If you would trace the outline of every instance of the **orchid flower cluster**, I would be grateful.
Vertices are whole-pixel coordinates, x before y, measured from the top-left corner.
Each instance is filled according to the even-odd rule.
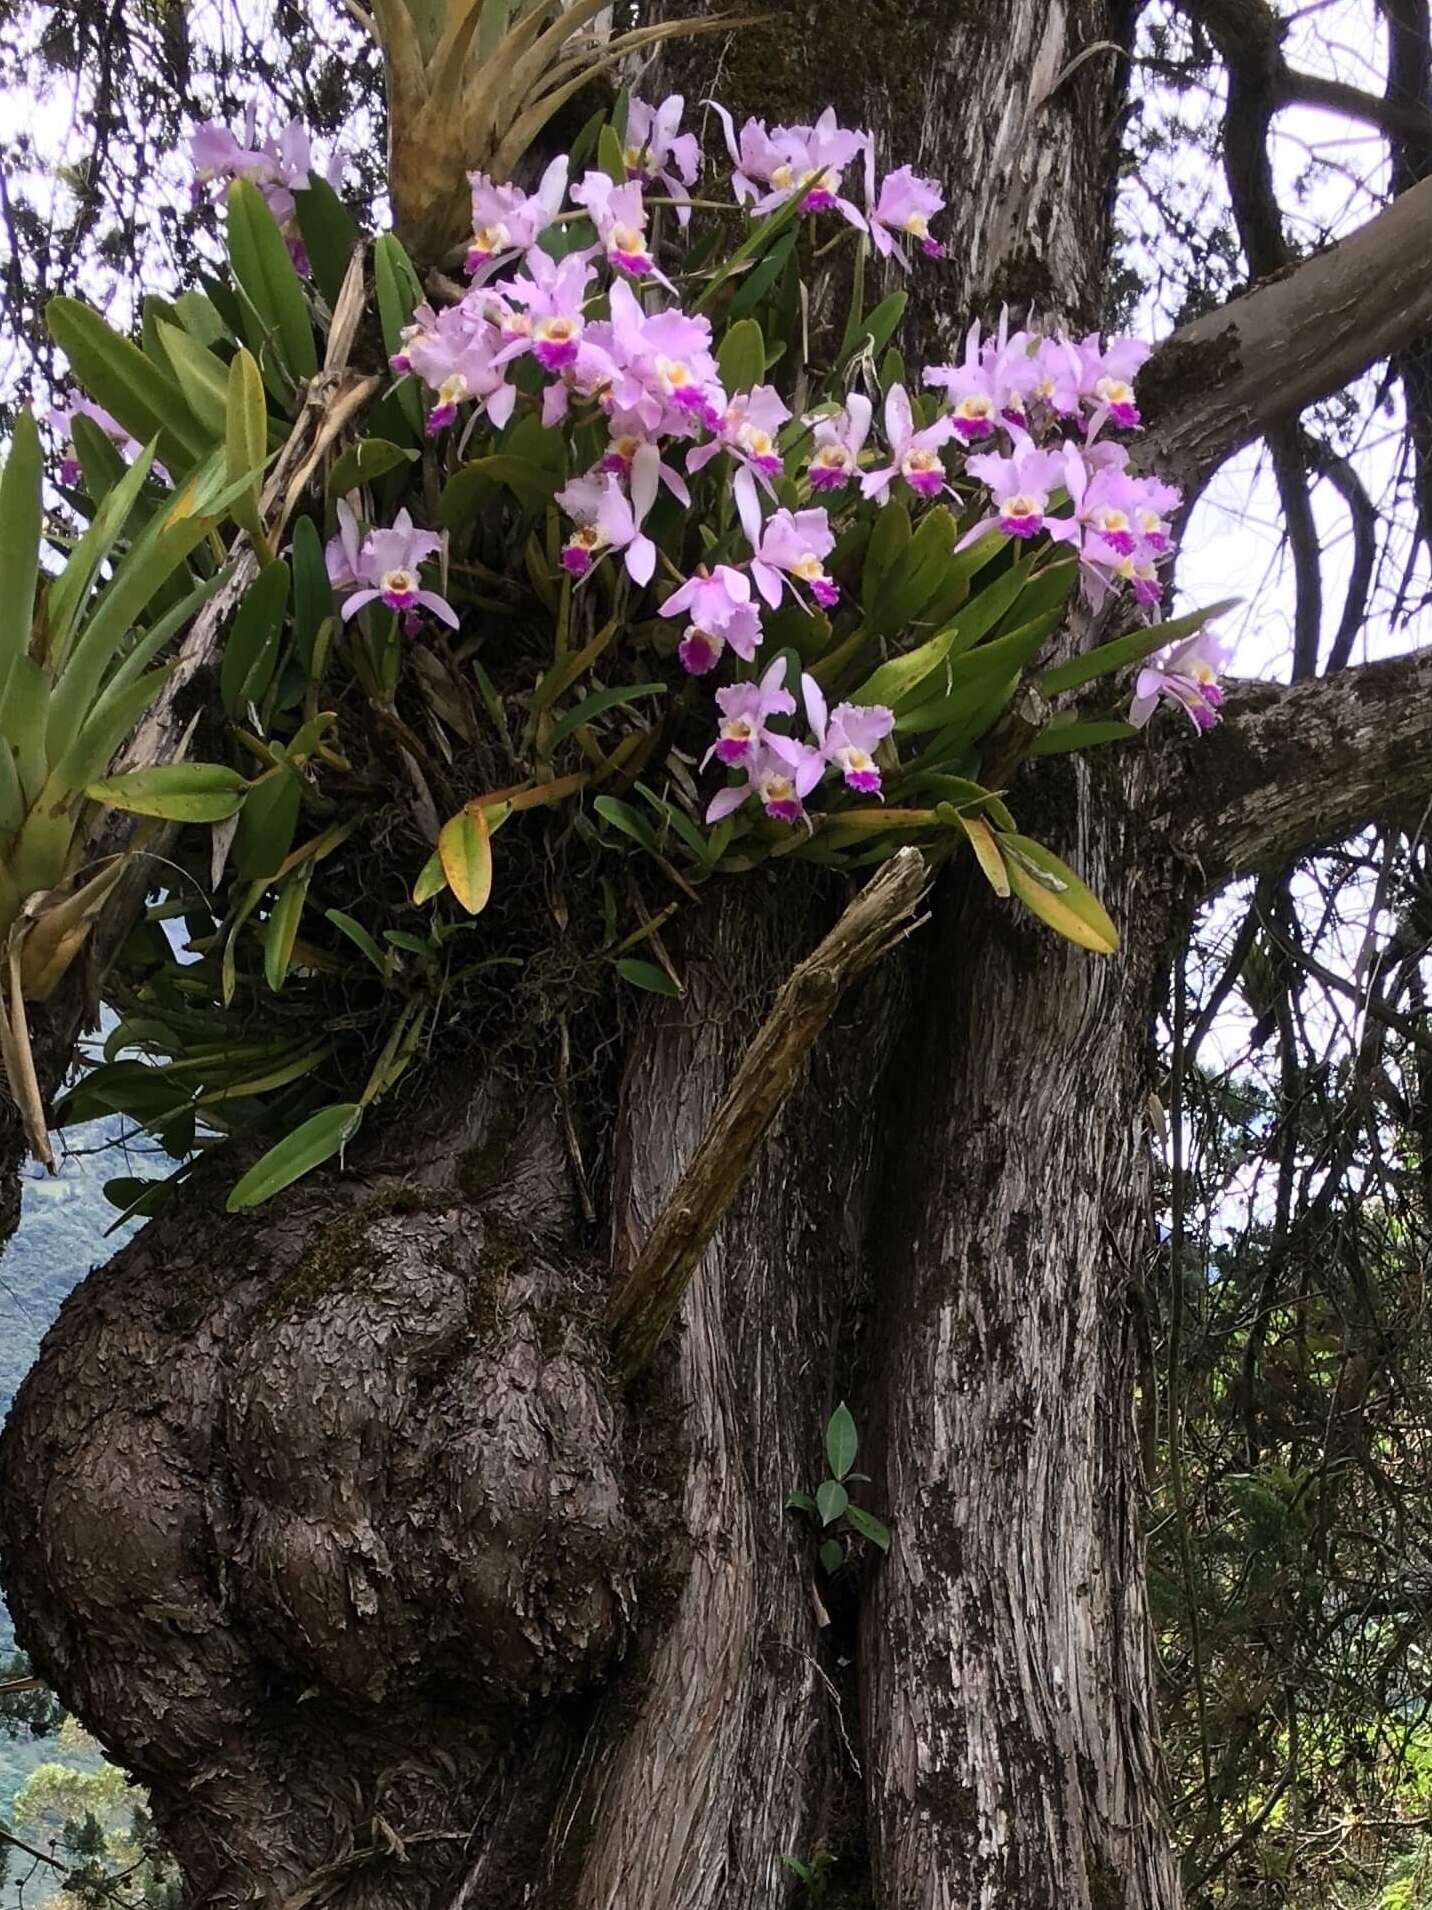
[[[310,188],[314,172],[310,135],[301,120],[293,119],[259,139],[257,101],[250,101],[240,135],[217,120],[201,123],[190,137],[190,155],[194,168],[193,195],[196,202],[241,177],[249,180],[262,195],[277,225],[283,232],[297,268],[305,274],[311,269],[298,227],[296,193]],[[340,182],[345,166],[341,154],[334,154],[324,175],[333,187]]]
[[[712,676],[729,652],[742,678],[717,691],[718,734],[707,757],[744,778],[718,791],[705,812],[715,822],[753,797],[777,820],[804,821],[806,799],[833,765],[860,795],[882,794],[875,753],[894,730],[892,710],[844,703],[828,714],[810,676],[800,694],[811,740],[798,743],[770,722],[797,714],[784,663],[756,677],[766,618],[786,604],[835,615],[843,593],[827,562],[862,505],[945,500],[974,518],[960,549],[993,534],[1075,556],[1091,605],[1123,586],[1148,611],[1159,603],[1177,490],[1132,468],[1125,438],[1140,426],[1133,381],[1149,350],[1136,339],[1075,338],[1000,325],[971,329],[958,362],[927,368],[922,399],[898,379],[881,390],[868,363],[841,397],[797,418],[771,383],[725,388],[710,320],[687,302],[658,260],[657,230],[668,205],[684,228],[702,157],[694,134],[681,131],[683,100],[676,95],[655,106],[631,100],[622,152],[627,178],[554,159],[532,192],[472,174],[473,236],[465,254],[471,287],[449,306],[417,305],[391,364],[432,393],[425,426],[431,438],[453,431],[463,453],[479,425],[501,434],[523,406],[573,442],[592,423],[605,435],[598,459],[555,493],[568,526],[560,567],[579,588],[605,560],[619,564],[638,590],[671,571],[656,608],[678,624],[675,655],[689,676]],[[944,206],[938,186],[902,167],[877,181],[874,141],[824,113],[813,127],[742,126],[714,105],[726,138],[732,196],[752,217],[833,215],[905,267],[908,246],[939,256],[929,225]],[[411,583],[428,550],[412,527],[368,534],[393,543],[362,570],[346,525],[333,580],[363,585],[414,627],[421,608],[451,620],[449,605]],[[1218,640],[1202,634],[1171,659],[1141,672],[1131,720],[1142,723],[1161,696],[1204,726],[1217,718]],[[701,522],[723,499],[693,501],[692,482],[719,459],[736,522],[710,528],[711,559],[683,576],[661,552],[647,524],[663,492]],[[859,161],[865,187],[862,206],[845,189]]]
[[[1166,703],[1200,733],[1219,721],[1224,647],[1201,613],[1157,621],[1179,494],[1130,456],[1143,344],[1012,323],[970,330],[953,362],[908,370],[893,341],[906,294],[864,297],[872,255],[891,275],[937,268],[942,191],[906,165],[881,173],[873,139],[825,112],[810,125],[737,124],[713,101],[716,178],[676,94],[656,104],[628,98],[527,185],[471,174],[472,231],[423,280],[394,232],[363,245],[351,212],[315,172],[304,128],[202,125],[192,140],[199,192],[226,187],[228,264],[126,338],[76,298],[56,297],[46,321],[85,391],[50,414],[69,511],[89,524],[51,595],[45,664],[30,673],[50,704],[51,777],[11,776],[30,894],[61,894],[71,815],[50,794],[77,763],[67,799],[230,832],[178,831],[175,853],[196,875],[194,962],[143,987],[159,1054],[186,1059],[174,1096],[132,1110],[187,1155],[200,1107],[242,1093],[299,1122],[236,1185],[230,1205],[261,1201],[346,1145],[369,1107],[454,1014],[455,983],[517,962],[530,910],[510,904],[495,931],[514,940],[497,956],[435,900],[477,917],[502,877],[531,882],[559,840],[577,872],[641,851],[682,895],[786,854],[851,873],[915,843],[932,863],[970,847],[988,883],[1081,948],[1112,954],[1119,931],[1079,873],[1021,830],[1004,797],[1020,760],[1126,741]],[[203,602],[223,608],[216,755],[105,775],[116,726],[170,680],[160,653]],[[683,992],[637,869],[632,882],[592,881],[575,945],[632,987]],[[191,1053],[196,990],[226,1015],[242,987],[246,1030],[286,985],[305,991],[229,1071]],[[43,535],[43,451],[27,416],[3,476],[13,515]],[[1121,600],[1123,629],[1085,648],[1069,643],[1068,600],[1078,587],[1092,605]],[[840,244],[853,253],[845,327],[808,284]],[[378,334],[395,382],[355,376],[353,408],[315,406],[325,372],[369,371]],[[324,1007],[324,976],[358,974],[353,1021]],[[276,509],[265,474],[284,443],[304,454]],[[362,1098],[319,1106],[335,1079],[357,1084],[352,1028],[363,1027]],[[1134,677],[1131,707],[1081,693],[1120,672]],[[81,638],[75,624],[101,563],[113,580]],[[252,567],[226,563],[228,525],[251,541]],[[114,650],[110,675],[95,677],[95,627]],[[361,824],[391,810],[395,825],[368,844]],[[534,833],[531,812],[556,809],[557,834]],[[104,1086],[127,1112],[127,1075]]]

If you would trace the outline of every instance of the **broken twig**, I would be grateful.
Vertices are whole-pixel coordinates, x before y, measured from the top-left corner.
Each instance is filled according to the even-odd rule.
[[[706,1133],[653,1228],[632,1272],[612,1299],[608,1318],[619,1373],[627,1381],[647,1363],[675,1314],[702,1255],[740,1187],[761,1139],[796,1085],[805,1058],[845,990],[910,931],[927,882],[926,862],[918,850],[907,847],[892,857],[865,886],[817,948],[792,971],[753,1041]]]

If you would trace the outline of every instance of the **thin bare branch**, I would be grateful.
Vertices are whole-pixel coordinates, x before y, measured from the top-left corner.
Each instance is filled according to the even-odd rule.
[[[815,950],[792,971],[750,1047],[706,1133],[657,1220],[627,1280],[613,1297],[608,1316],[619,1372],[628,1380],[649,1361],[674,1315],[705,1250],[742,1183],[761,1140],[796,1085],[806,1056],[846,989],[909,932],[927,882],[927,868],[920,851],[906,847],[882,866]]]

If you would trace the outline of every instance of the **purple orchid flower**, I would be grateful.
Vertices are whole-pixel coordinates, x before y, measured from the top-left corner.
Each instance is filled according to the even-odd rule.
[[[782,738],[783,750],[768,747],[757,752],[753,761],[740,765],[746,781],[718,791],[707,807],[706,820],[713,823],[735,812],[754,794],[771,818],[793,826],[807,820],[803,799],[814,789],[825,771],[825,760],[817,749]]]
[[[362,545],[362,535],[356,515],[345,499],[339,501],[337,507],[338,532],[328,543],[325,550],[326,569],[330,583],[335,589],[344,590],[357,588],[361,580],[360,572]]]
[[[693,473],[725,450],[765,479],[780,475],[785,467],[776,443],[780,429],[792,415],[773,386],[757,385],[750,392],[734,394],[720,420],[715,438],[688,453],[687,469]]]
[[[839,602],[839,588],[825,571],[821,560],[834,548],[835,538],[824,508],[814,508],[794,513],[782,507],[763,526],[754,478],[748,468],[737,472],[731,484],[742,526],[753,553],[750,568],[753,581],[767,604],[774,609],[781,603],[786,577],[805,583],[816,602],[827,609]]]
[[[643,446],[654,442],[644,430],[639,418],[616,412],[608,417],[610,435],[607,447],[597,467],[600,471],[629,480],[635,456]],[[690,490],[680,472],[673,466],[661,460],[658,446],[658,479],[683,506],[689,509],[691,505]]]
[[[759,612],[749,603],[734,607],[727,623],[720,629],[706,629],[694,622],[688,625],[677,648],[678,659],[689,675],[705,675],[715,668],[728,645],[736,655],[748,662],[753,660],[763,635]]]
[[[478,271],[493,258],[511,251],[529,251],[560,212],[567,186],[569,160],[563,154],[547,165],[535,193],[529,195],[509,183],[494,184],[487,175],[477,170],[468,175],[472,191],[473,236],[466,255],[465,266],[470,275]]]
[[[1008,310],[1003,311],[995,334],[985,339],[977,322],[967,334],[964,357],[960,363],[927,368],[924,383],[944,388],[953,407],[952,416],[957,433],[967,445],[988,440],[1001,423],[1017,430],[1025,426],[1028,395],[1039,375],[1031,358],[1029,334],[1008,334]]]
[[[833,108],[827,108],[813,126],[779,127],[768,134],[763,121],[751,119],[744,124],[738,141],[730,113],[716,102],[709,102],[722,124],[733,167],[733,189],[738,200],[758,214],[767,214],[797,195],[803,195],[803,210],[810,212],[837,211],[859,230],[867,230],[865,215],[838,191],[845,168],[869,145],[868,134],[839,128]]]
[[[307,256],[297,231],[295,193],[310,188],[313,166],[310,137],[303,123],[295,118],[260,142],[257,138],[257,101],[251,101],[245,116],[243,141],[219,121],[202,122],[190,137],[190,154],[195,170],[195,193],[200,194],[207,185],[243,177],[259,189],[276,223],[283,229],[294,262],[303,272],[308,270]],[[335,154],[326,173],[330,183],[338,184],[344,165],[341,155]]]
[[[872,417],[872,404],[863,394],[849,393],[843,410],[815,422],[813,433],[813,449],[806,475],[812,490],[818,492],[841,488],[858,474],[860,455],[869,433]]]
[[[493,309],[499,313],[498,328],[505,342],[492,361],[496,368],[530,352],[548,372],[560,372],[576,364],[584,327],[583,308],[589,283],[595,275],[592,267],[577,253],[557,261],[539,248],[534,248],[525,256],[526,276],[515,277],[494,287]]]
[[[717,565],[712,572],[701,568],[660,605],[663,617],[676,617],[686,612],[699,630],[718,634],[724,639],[733,622],[755,612],[751,604],[751,580],[744,572],[727,565]]]
[[[674,200],[683,201],[698,178],[700,167],[700,148],[696,135],[678,131],[684,111],[684,96],[673,93],[655,108],[634,95],[628,102],[624,159],[629,174],[647,188],[656,183],[663,185]],[[690,222],[690,204],[677,203],[677,220],[683,228]]]
[[[976,454],[968,458],[965,469],[989,488],[998,511],[994,519],[987,519],[962,541],[972,542],[995,524],[1010,537],[1031,538],[1044,528],[1051,492],[1064,482],[1064,464],[1058,453],[1036,449],[1028,438],[1020,435],[1010,456],[993,453]]]
[[[1222,637],[1207,627],[1162,656],[1149,661],[1139,672],[1128,720],[1137,727],[1145,726],[1161,698],[1184,709],[1196,729],[1203,733],[1217,725],[1225,695],[1217,680],[1228,660],[1228,647]]]
[[[784,686],[788,660],[781,655],[768,668],[758,682],[739,682],[716,691],[716,702],[722,714],[717,736],[701,761],[704,768],[713,755],[727,768],[750,764],[776,741],[767,731],[767,721],[771,716],[795,714],[796,700]]]
[[[659,455],[656,445],[643,444],[632,457],[630,500],[616,475],[595,471],[573,481],[555,496],[558,504],[578,525],[562,552],[562,567],[578,580],[589,573],[598,558],[608,550],[624,552],[624,565],[633,581],[642,586],[649,583],[656,567],[657,547],[640,528],[657,495]]]
[[[894,257],[903,267],[908,263],[899,241],[905,238],[913,239],[927,257],[944,257],[945,247],[929,235],[929,220],[945,208],[944,196],[933,181],[917,176],[907,165],[899,168],[882,180],[877,197],[874,187],[874,142],[866,148],[867,202],[869,209],[869,232],[873,247],[883,257]]]
[[[736,200],[742,204],[759,200],[762,186],[783,162],[782,152],[768,133],[763,120],[750,118],[744,123],[738,140],[730,112],[713,99],[705,102],[719,117],[733,166],[732,185]]]
[[[1071,516],[1046,519],[1045,528],[1054,540],[1077,547],[1091,599],[1097,606],[1114,580],[1130,583],[1137,602],[1147,607],[1157,604],[1163,596],[1155,562],[1168,548],[1167,528],[1161,512],[1179,497],[1172,487],[1130,476],[1117,461],[1092,456],[1088,447],[1079,447],[1066,440],[1061,456],[1064,483],[1073,507]],[[1149,521],[1154,537],[1146,537],[1141,519]]]
[[[609,289],[610,319],[589,325],[582,344],[590,349],[590,363],[602,382],[596,394],[606,409],[633,414],[652,435],[691,435],[703,426],[714,430],[727,405],[711,347],[710,324],[704,318],[690,317],[674,308],[647,315],[626,281],[618,278]],[[581,390],[583,362],[581,353],[573,376]]]
[[[939,450],[955,435],[956,426],[947,416],[917,431],[910,399],[903,386],[896,383],[887,394],[884,417],[891,461],[886,467],[866,473],[861,480],[862,496],[887,501],[891,481],[898,475],[920,496],[932,498],[949,487]]]
[[[502,336],[490,322],[475,315],[465,302],[434,314],[430,307],[420,307],[414,315],[417,331],[410,327],[397,359],[436,392],[438,402],[427,415],[427,434],[435,434],[456,421],[460,406],[470,401],[480,404],[493,426],[500,429],[510,420],[516,403],[516,387],[508,383],[498,357]]]
[[[810,675],[802,675],[803,703],[822,760],[838,769],[848,787],[861,794],[880,796],[882,792],[881,774],[874,760],[874,750],[893,730],[895,719],[893,712],[884,706],[841,703],[829,715],[821,688]]]
[[[657,268],[648,246],[646,229],[647,219],[641,184],[634,179],[617,185],[606,173],[592,169],[571,192],[572,202],[583,207],[596,226],[599,244],[610,264],[633,279],[652,275],[670,288],[670,282]]]
[[[1073,348],[1080,363],[1079,397],[1094,409],[1096,421],[1090,431],[1096,430],[1106,414],[1121,429],[1136,429],[1141,422],[1132,380],[1150,355],[1150,348],[1144,341],[1126,337],[1112,338],[1102,350],[1097,334],[1091,334]]]
[[[443,548],[443,538],[433,533],[415,528],[406,509],[401,511],[390,528],[371,530],[352,558],[357,525],[346,525],[340,512],[340,537],[331,541],[327,555],[330,578],[351,570],[353,583],[363,586],[347,597],[340,614],[345,622],[371,601],[380,601],[400,616],[423,608],[454,629],[459,625],[459,616],[440,594],[422,587],[418,567]]]

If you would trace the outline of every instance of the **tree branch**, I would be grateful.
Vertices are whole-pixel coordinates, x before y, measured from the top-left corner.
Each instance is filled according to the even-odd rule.
[[[1304,408],[1341,389],[1370,366],[1396,354],[1432,326],[1432,183],[1432,178],[1411,188],[1346,239],[1257,284],[1246,294],[1179,329],[1156,353],[1140,378],[1140,397],[1149,423],[1140,458],[1188,487],[1201,482],[1233,452],[1297,416]]]
[[[1339,625],[1328,653],[1325,670],[1328,675],[1347,666],[1356,640],[1363,627],[1376,566],[1378,520],[1375,506],[1353,465],[1320,441],[1308,440],[1304,451],[1310,465],[1338,491],[1348,509],[1351,521],[1354,555]]]
[[[1201,866],[1209,891],[1238,874],[1277,869],[1297,854],[1378,818],[1415,826],[1432,794],[1432,650],[1353,668],[1289,688],[1253,683],[1232,684],[1221,727],[1178,748],[1163,764],[1156,815],[1178,847]]]
[[[1432,140],[1432,113],[1417,95],[1390,91],[1382,97],[1349,83],[1290,67],[1281,49],[1288,23],[1264,0],[1181,0],[1182,10],[1204,28],[1231,74],[1235,66],[1251,78],[1255,73],[1273,111],[1299,105],[1321,108],[1372,126],[1393,140]]]

